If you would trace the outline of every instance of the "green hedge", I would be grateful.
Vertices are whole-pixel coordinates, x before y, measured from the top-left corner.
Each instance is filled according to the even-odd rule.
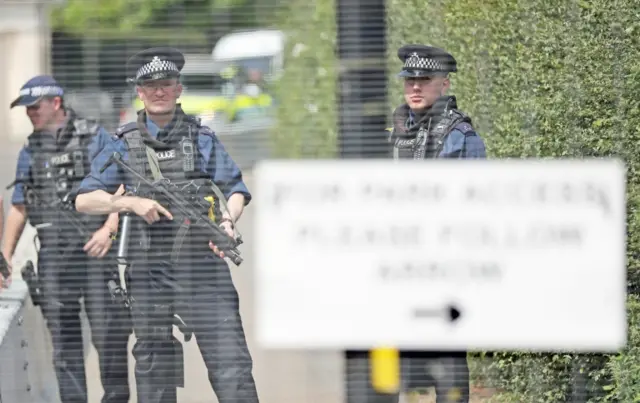
[[[640,238],[638,208],[640,201],[640,141],[640,3],[636,0],[572,0],[557,2],[542,0],[460,0],[454,1],[388,0],[389,70],[396,73],[401,65],[394,53],[404,43],[426,43],[444,47],[457,57],[460,71],[454,75],[452,91],[458,98],[460,107],[474,118],[475,125],[486,141],[490,158],[620,156],[628,164],[628,262],[630,289],[636,293],[640,285]],[[334,155],[336,134],[336,78],[334,0],[294,1],[281,18],[283,28],[290,34],[285,73],[277,89],[282,105],[274,138],[280,157],[309,158]],[[615,356],[581,356],[577,362],[574,355],[498,354],[493,357],[489,366],[475,365],[477,377],[508,392],[514,402],[559,402],[567,399],[572,370],[576,362],[582,363],[582,372],[588,374],[594,395],[591,401],[640,401],[640,336],[638,332],[640,305],[636,297],[629,297],[630,343],[626,350]],[[389,82],[392,101],[388,111],[401,102],[401,83],[392,75]],[[304,43],[305,51],[292,52],[295,46]]]

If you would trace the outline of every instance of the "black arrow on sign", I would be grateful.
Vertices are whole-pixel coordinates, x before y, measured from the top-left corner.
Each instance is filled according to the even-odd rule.
[[[462,314],[460,310],[452,304],[450,304],[441,309],[425,308],[415,308],[412,313],[412,316],[417,319],[431,319],[435,318],[444,319],[450,323],[454,323],[459,320]]]

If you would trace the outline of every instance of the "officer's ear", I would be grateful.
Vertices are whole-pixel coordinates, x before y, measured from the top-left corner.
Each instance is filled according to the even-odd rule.
[[[64,108],[64,106],[63,99],[60,97],[54,97],[53,100],[53,106],[55,111],[60,110]]]
[[[450,86],[450,81],[448,76],[449,75],[445,76],[444,77],[441,89],[441,94],[439,95],[443,96],[446,95],[447,92]]]
[[[142,86],[136,85],[135,88],[136,93],[139,99],[142,100],[143,100],[144,93],[141,87]]]
[[[177,80],[176,89],[176,98],[179,98],[181,95],[183,90],[183,86],[180,79]]]

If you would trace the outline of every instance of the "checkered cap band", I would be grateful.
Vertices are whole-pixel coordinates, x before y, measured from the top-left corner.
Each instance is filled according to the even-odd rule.
[[[433,70],[435,71],[444,70],[442,65],[439,61],[429,58],[420,57],[417,53],[413,52],[405,61],[404,68],[407,69]]]
[[[57,86],[34,86],[36,87],[25,88],[19,91],[19,96],[30,96],[40,98],[38,97],[53,96],[62,96],[64,92],[62,88]]]
[[[142,77],[155,74],[155,73],[170,72],[174,72],[178,73],[179,70],[174,62],[166,60],[161,60],[156,55],[151,62],[145,64],[139,68],[136,75],[136,79],[140,79]]]

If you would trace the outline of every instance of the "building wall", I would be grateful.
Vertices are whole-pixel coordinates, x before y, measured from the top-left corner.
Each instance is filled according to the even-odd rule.
[[[22,143],[32,129],[22,107],[9,110],[9,104],[17,95],[21,86],[30,78],[47,71],[48,25],[48,19],[44,15],[47,8],[37,3],[24,0],[20,2],[0,2],[0,52],[3,56],[0,60],[0,129],[4,141],[18,142]]]

